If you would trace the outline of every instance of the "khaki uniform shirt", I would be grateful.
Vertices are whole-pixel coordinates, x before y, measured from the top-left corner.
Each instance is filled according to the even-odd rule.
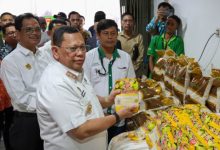
[[[138,59],[137,57],[136,61],[133,61],[134,69],[137,70],[143,62],[144,49],[143,40],[143,36],[140,34],[133,34],[132,37],[128,37],[124,34],[123,30],[122,32],[120,32],[118,36],[118,40],[120,40],[122,48],[122,50],[123,50],[130,54],[131,58],[133,57],[133,49],[134,51],[133,47],[136,45],[138,46],[139,54]]]

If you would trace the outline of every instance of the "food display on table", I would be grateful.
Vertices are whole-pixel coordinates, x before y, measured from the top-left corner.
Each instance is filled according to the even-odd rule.
[[[122,78],[124,79],[117,80],[115,84],[115,89],[119,89],[122,91],[121,94],[117,95],[115,99],[115,106],[116,112],[117,112],[129,106],[137,106],[138,109],[135,110],[135,112],[142,111],[142,110],[155,109],[161,108],[165,106],[172,106],[179,103],[177,101],[176,103],[172,97],[166,97],[163,92],[161,85],[159,83],[152,79],[146,79],[144,80],[132,78]]]
[[[220,149],[220,118],[217,114],[213,113],[207,108],[199,104],[185,104],[187,105],[177,107],[175,106],[168,108],[164,110],[159,110],[155,112],[155,116],[151,117],[150,115],[145,113],[143,119],[143,112],[140,116],[136,116],[136,118],[141,117],[141,126],[132,131],[123,134],[123,138],[126,139],[126,143],[141,143],[143,146],[143,141],[149,146],[145,149],[160,150],[187,150],[191,149],[212,150],[216,150]],[[117,145],[117,141],[113,140],[119,137],[115,137],[112,141],[116,143],[110,143],[113,145]]]
[[[136,150],[148,149],[153,150],[220,150],[220,83],[220,69],[212,68],[210,74],[211,75],[204,76],[201,68],[198,63],[192,58],[183,55],[179,56],[172,55],[171,51],[158,52],[161,57],[155,67],[155,71],[152,77],[154,79],[135,79],[126,78],[118,80],[114,89],[122,89],[122,94],[135,92],[137,98],[139,94],[139,108],[135,115],[128,119],[127,120],[127,132],[115,137],[110,144],[109,150],[135,149]],[[121,101],[125,100],[122,95]]]
[[[220,111],[220,69],[212,69],[211,73],[211,77],[213,80],[212,86],[209,94],[208,100],[206,102],[206,106],[211,110],[214,112],[215,112],[219,113]]]
[[[210,149],[215,150],[220,149],[220,131],[219,133],[220,127],[220,117],[215,114],[211,113],[207,111],[201,111],[202,105],[195,105],[191,104],[186,106],[178,107],[173,107],[165,111],[159,112],[160,122],[158,126],[159,134],[159,138],[158,145],[160,149],[181,149],[185,150],[192,149],[205,149],[203,150]]]

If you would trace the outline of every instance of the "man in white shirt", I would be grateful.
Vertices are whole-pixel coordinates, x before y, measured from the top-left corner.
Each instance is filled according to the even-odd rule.
[[[54,31],[58,28],[62,26],[67,25],[65,21],[61,19],[56,19],[52,20],[49,24],[48,28],[48,32],[47,33],[50,38],[50,40],[45,43],[44,46],[40,47],[39,50],[44,51],[42,52],[46,53],[47,57],[48,57],[48,61],[50,62],[54,61],[54,59],[52,55],[51,44],[52,39]]]
[[[37,94],[38,99],[37,104],[37,111],[39,123],[40,124],[41,136],[44,141],[44,149],[47,150],[102,150],[106,150],[107,146],[107,138],[106,129],[122,119],[132,116],[134,107],[127,108],[117,113],[105,117],[102,110],[103,107],[108,107],[112,105],[116,94],[120,93],[120,91],[114,91],[107,97],[97,97],[88,79],[83,72],[82,66],[84,62],[86,52],[86,48],[84,40],[80,32],[75,27],[63,26],[54,31],[52,50],[54,58],[58,60],[48,65],[43,74],[38,87]]]
[[[40,132],[36,112],[36,89],[41,75],[48,62],[47,61],[44,56],[36,47],[39,42],[40,42],[41,32],[40,26],[37,17],[30,13],[26,13],[20,15],[16,17],[15,22],[16,32],[18,43],[16,49],[4,58],[1,64],[1,77],[3,81],[9,95],[10,95],[12,104],[15,111],[14,122],[11,128],[10,133],[10,140],[12,149],[17,150],[43,150],[43,142],[40,137]]]
[[[115,81],[121,78],[131,78],[135,77],[135,74],[132,62],[129,54],[123,51],[116,48],[115,47],[117,40],[118,33],[118,29],[117,25],[114,20],[106,19],[102,19],[97,25],[97,37],[100,42],[100,46],[89,51],[86,55],[86,59],[84,64],[84,68],[85,72],[93,86],[97,95],[104,96],[108,96],[114,87]],[[108,131],[108,140],[110,141],[112,137],[116,136],[116,135],[125,131],[125,123],[123,119],[122,121],[115,126],[111,127]],[[114,107],[109,107],[106,113],[109,115],[114,113]]]

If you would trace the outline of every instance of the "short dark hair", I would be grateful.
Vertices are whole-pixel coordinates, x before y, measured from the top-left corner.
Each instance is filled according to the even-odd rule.
[[[95,14],[94,18],[94,22],[98,22],[103,19],[106,19],[106,14],[102,11],[97,11]]]
[[[23,13],[25,14],[21,14],[15,18],[15,26],[16,30],[20,31],[23,25],[22,23],[24,19],[31,19],[32,18],[37,20],[39,24],[40,25],[38,17],[34,15],[31,13]]]
[[[170,9],[170,13],[171,11],[173,15],[175,11],[175,10],[173,6],[170,4],[166,2],[162,2],[158,5],[158,9],[161,7],[167,7]]]
[[[181,25],[181,20],[178,16],[174,15],[170,15],[172,16],[168,16],[168,18],[172,18],[177,22],[178,26]]]
[[[59,12],[58,14],[53,16],[55,18],[62,18],[63,20],[67,19],[67,17],[65,13],[63,12]]]
[[[52,41],[53,39],[52,43],[57,46],[61,46],[61,45],[63,41],[63,37],[64,33],[70,33],[68,34],[80,32],[79,31],[77,28],[68,26],[63,26],[61,27],[56,30],[55,31],[53,35]]]
[[[55,19],[51,21],[50,22],[48,28],[49,32],[50,31],[53,29],[54,25],[60,23],[58,24],[67,25],[67,23],[62,19]]]
[[[173,5],[172,7],[169,3],[165,2],[161,2],[160,4],[159,2],[158,9],[161,7],[168,7],[169,9],[173,9]]]
[[[6,24],[2,27],[2,32],[4,36],[6,33],[6,28],[11,27],[9,26],[14,26],[15,28],[15,24],[10,22]]]
[[[126,12],[122,14],[121,19],[121,20],[126,16],[128,15],[132,17],[133,21],[134,19],[134,18],[133,14],[129,12]]]
[[[82,15],[80,15],[80,18],[83,18],[85,21],[85,17]]]
[[[68,15],[68,19],[70,19],[70,16],[73,15],[78,15],[80,18],[80,14],[79,13],[75,11],[71,11]]]
[[[9,12],[5,12],[1,14],[0,18],[1,18],[5,15],[11,15],[13,17],[15,16]]]
[[[103,30],[107,29],[111,27],[115,27],[117,31],[118,29],[117,23],[113,20],[109,19],[104,19],[100,21],[99,22],[97,25],[97,32],[98,34]]]

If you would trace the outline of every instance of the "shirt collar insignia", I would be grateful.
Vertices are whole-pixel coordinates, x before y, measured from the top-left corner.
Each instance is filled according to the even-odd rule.
[[[77,80],[77,76],[69,71],[67,71],[66,74],[66,76],[72,79]]]
[[[25,66],[29,71],[32,67],[28,62]]]

